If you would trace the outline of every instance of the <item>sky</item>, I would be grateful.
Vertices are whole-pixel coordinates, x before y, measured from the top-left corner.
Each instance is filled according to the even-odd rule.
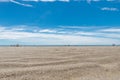
[[[16,44],[27,45],[110,45],[115,44],[120,45],[120,0],[0,0],[0,45],[12,45]]]

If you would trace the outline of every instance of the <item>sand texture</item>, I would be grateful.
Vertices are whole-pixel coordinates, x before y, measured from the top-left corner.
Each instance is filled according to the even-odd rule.
[[[113,47],[101,47],[103,46],[99,47],[89,47],[85,46],[87,47],[0,47],[0,80],[120,80],[120,47],[115,46]]]

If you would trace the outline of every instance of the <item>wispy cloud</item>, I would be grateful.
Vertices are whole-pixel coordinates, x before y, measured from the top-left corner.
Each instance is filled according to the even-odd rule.
[[[106,11],[119,11],[119,9],[118,8],[110,7],[105,7],[101,8],[101,10]]]
[[[0,0],[0,2],[9,2],[14,3],[18,5],[29,7],[33,7],[33,6],[29,4],[25,4],[15,0]]]
[[[115,32],[120,33],[120,28],[108,28],[110,29],[105,29],[99,30],[102,32]]]
[[[29,4],[25,4],[25,2],[55,2],[57,0],[23,0],[19,1],[15,0],[0,0],[0,2],[8,2],[15,3],[15,4],[27,7],[33,7],[33,5]],[[57,1],[65,2],[69,2],[69,0],[59,0]]]
[[[14,0],[10,0],[10,2],[20,5],[28,7],[34,7],[32,5],[28,4],[24,4]]]

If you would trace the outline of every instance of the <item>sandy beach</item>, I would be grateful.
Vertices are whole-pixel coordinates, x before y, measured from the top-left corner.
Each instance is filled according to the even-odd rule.
[[[78,47],[74,47],[70,46],[72,47],[0,47],[0,80],[120,80],[120,47],[116,46],[100,46]]]

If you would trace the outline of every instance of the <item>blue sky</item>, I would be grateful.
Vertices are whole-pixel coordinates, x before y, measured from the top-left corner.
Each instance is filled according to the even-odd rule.
[[[79,45],[103,45],[120,44],[120,1],[118,0],[0,0],[0,45],[20,44],[29,45]]]

